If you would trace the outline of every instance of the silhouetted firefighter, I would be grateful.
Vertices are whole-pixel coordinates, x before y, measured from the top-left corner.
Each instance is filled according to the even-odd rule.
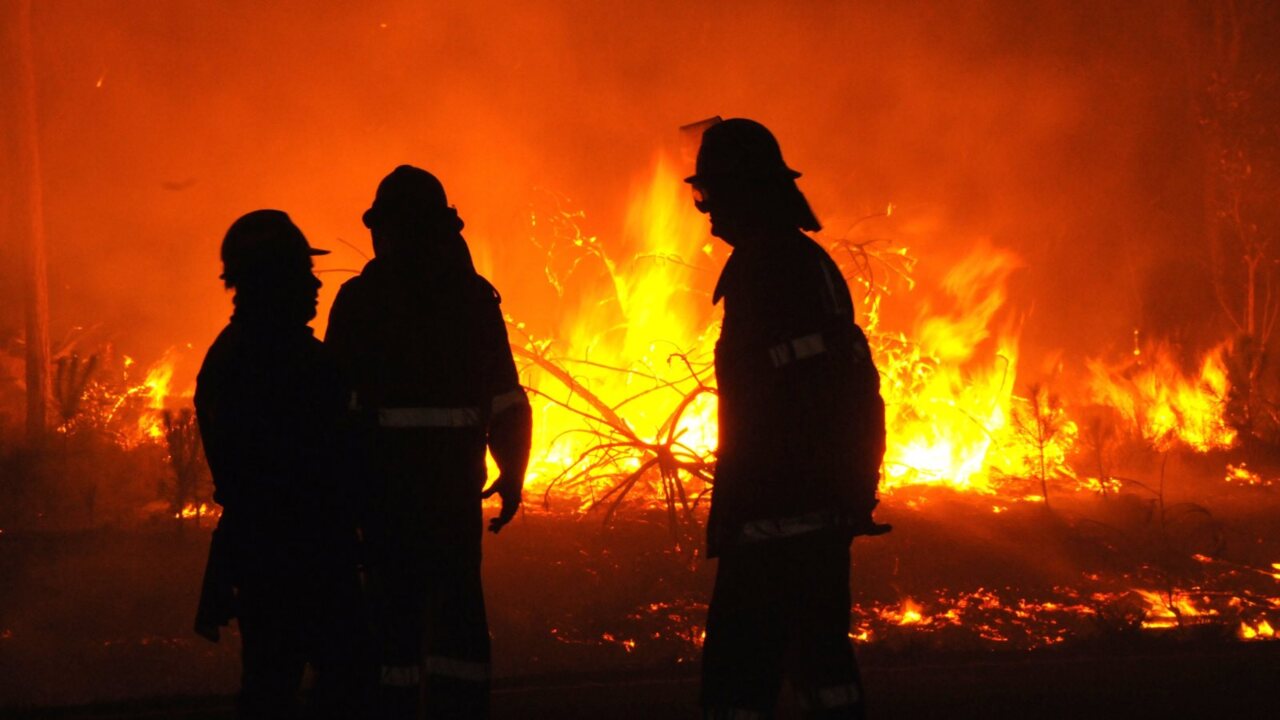
[[[383,642],[381,709],[386,717],[486,717],[489,703],[490,645],[481,583],[482,493],[486,479],[485,448],[491,451],[501,474],[484,496],[497,492],[502,497],[502,513],[489,524],[495,533],[513,517],[519,506],[530,446],[531,412],[516,371],[496,290],[474,269],[457,212],[447,204],[444,188],[432,174],[411,166],[399,166],[379,184],[372,207],[362,217],[372,236],[375,258],[341,288],[332,308],[326,339],[353,383],[352,405],[366,420],[374,477],[366,535]]]
[[[719,451],[708,529],[708,555],[719,558],[704,647],[702,701],[706,718],[771,718],[784,673],[789,677],[810,718],[862,718],[862,688],[848,635],[850,602],[850,543],[856,534],[880,534],[890,528],[871,521],[884,447],[884,406],[866,338],[856,325],[848,286],[827,253],[803,232],[821,228],[795,180],[800,175],[786,166],[776,140],[764,126],[743,118],[714,123],[704,131],[692,183],[697,208],[710,216],[712,233],[734,248],[715,289],[714,301],[725,301],[724,320],[715,355],[719,394]]]
[[[311,256],[326,252],[313,249],[284,212],[262,209],[241,217],[228,229],[221,250],[226,287],[235,290],[233,318],[209,349],[198,377],[194,405],[222,516],[214,533],[196,627],[198,633],[216,641],[221,627],[238,614],[242,646],[243,673],[238,715],[243,718],[291,718],[300,714],[296,699],[307,662],[315,672],[312,717],[362,717],[373,688],[373,667],[357,570],[355,514],[351,512],[350,471],[344,469],[345,394],[334,362],[307,325],[315,315],[319,282],[313,273]]]

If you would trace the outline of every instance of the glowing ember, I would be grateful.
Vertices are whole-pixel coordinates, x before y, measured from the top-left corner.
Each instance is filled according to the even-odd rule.
[[[1266,487],[1271,485],[1272,481],[1263,477],[1247,468],[1246,463],[1242,462],[1238,464],[1228,464],[1226,470],[1225,482],[1252,487]]]
[[[189,520],[194,519],[198,521],[205,518],[217,519],[221,514],[221,507],[216,505],[211,505],[205,502],[197,504],[193,503],[188,503],[179,511],[174,513],[174,519]]]
[[[900,626],[926,624],[932,623],[933,618],[922,615],[922,607],[912,599],[907,598],[902,601],[901,607],[894,609],[887,609],[880,612],[881,617]]]
[[[1095,477],[1084,477],[1079,479],[1077,486],[1077,490],[1085,492],[1090,492],[1105,495],[1118,493],[1122,488],[1122,483],[1118,478],[1110,477],[1099,478]]]

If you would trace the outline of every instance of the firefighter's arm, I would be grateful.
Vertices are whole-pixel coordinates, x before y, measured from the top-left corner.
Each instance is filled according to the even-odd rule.
[[[337,363],[340,371],[344,377],[350,377],[353,363],[359,347],[359,341],[356,337],[361,320],[356,305],[356,289],[345,284],[339,291],[331,308],[325,334],[324,343]]]
[[[495,405],[500,399],[510,404],[494,414],[491,421],[488,440],[489,448],[499,469],[499,477],[481,496],[487,498],[496,493],[502,498],[502,508],[499,516],[491,519],[489,530],[496,533],[512,519],[520,506],[524,481],[530,454],[532,419],[531,410],[522,388],[516,386],[513,390],[494,398]]]
[[[486,280],[480,286],[484,311],[482,315],[482,354],[485,386],[488,390],[489,409],[488,447],[499,469],[499,476],[483,494],[483,499],[498,493],[502,500],[502,508],[498,516],[491,519],[489,529],[496,533],[514,518],[521,503],[525,475],[529,461],[533,415],[525,392],[520,384],[500,307],[500,296]]]

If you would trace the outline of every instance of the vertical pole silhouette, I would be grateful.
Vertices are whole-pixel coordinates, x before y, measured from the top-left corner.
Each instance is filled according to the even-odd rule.
[[[12,205],[12,228],[18,242],[22,276],[26,335],[27,441],[35,446],[43,440],[48,424],[48,409],[50,393],[50,357],[47,273],[42,188],[38,135],[37,100],[30,0],[18,0],[5,3],[6,44],[11,60],[13,94],[7,133],[11,136],[12,171],[9,194]]]

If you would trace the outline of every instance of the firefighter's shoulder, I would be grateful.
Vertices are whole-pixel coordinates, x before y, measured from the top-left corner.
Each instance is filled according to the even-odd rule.
[[[345,291],[349,293],[358,292],[369,282],[362,274],[358,274],[343,282],[339,287],[339,292]]]
[[[500,304],[502,300],[500,293],[496,288],[488,279],[477,273],[475,276],[475,296],[477,301],[482,302],[487,302],[495,304]]]

